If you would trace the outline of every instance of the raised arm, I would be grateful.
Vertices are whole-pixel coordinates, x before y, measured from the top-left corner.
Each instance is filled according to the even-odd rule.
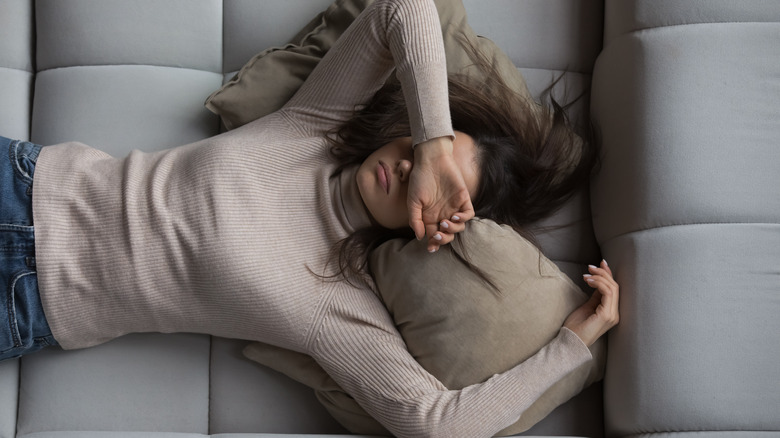
[[[284,109],[295,114],[306,127],[318,132],[324,132],[345,123],[353,114],[356,108],[367,102],[385,82],[395,68],[400,79],[409,111],[413,139],[415,144],[437,137],[453,135],[449,114],[446,63],[440,24],[435,6],[431,0],[375,0],[352,24],[330,50]]]
[[[392,320],[378,299],[369,299],[364,291],[350,289],[339,293],[325,317],[318,333],[314,335],[309,350],[324,370],[370,414],[395,435],[416,437],[433,436],[463,436],[474,437],[491,436],[516,421],[528,407],[556,382],[591,358],[590,351],[575,333],[563,327],[558,337],[527,361],[504,373],[496,375],[484,382],[456,391],[449,390],[419,365],[409,353]]]
[[[411,175],[408,204],[411,227],[419,239],[428,236],[429,250],[436,250],[441,245],[451,242],[453,235],[463,229],[463,224],[475,215],[466,185],[453,157],[452,146],[453,131],[451,126],[448,97],[446,62],[438,15],[432,0],[377,0],[362,13],[335,44],[302,87],[285,108],[306,128],[321,134],[346,122],[358,106],[367,102],[384,83],[394,67],[401,83],[408,111],[416,163]],[[450,221],[451,227],[440,226],[443,220]]]

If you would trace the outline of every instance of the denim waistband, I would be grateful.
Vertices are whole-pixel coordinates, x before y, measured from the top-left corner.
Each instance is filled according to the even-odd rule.
[[[38,288],[32,204],[33,177],[37,160],[42,148],[37,144],[0,137],[0,360],[16,357],[36,351],[48,345],[56,345],[44,313]]]

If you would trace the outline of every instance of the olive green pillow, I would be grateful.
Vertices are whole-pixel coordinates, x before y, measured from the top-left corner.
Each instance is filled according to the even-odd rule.
[[[370,264],[378,291],[411,353],[420,364],[450,389],[457,389],[486,380],[494,374],[504,372],[527,359],[556,337],[567,315],[587,300],[587,295],[533,245],[510,228],[478,217],[467,223],[467,228],[449,245],[432,254],[426,251],[425,242],[397,239],[387,242],[371,253]],[[382,430],[310,357],[255,343],[245,348],[245,355],[314,388],[320,400],[334,417],[352,432],[374,435]],[[594,359],[579,368],[552,387],[525,412],[518,421],[499,434],[507,435],[523,432],[589,385],[602,378],[605,361],[604,340],[599,340],[591,349]],[[494,289],[458,258],[456,254],[471,261],[497,289]]]
[[[255,56],[227,83],[207,99],[205,107],[220,116],[227,130],[236,128],[280,109],[297,91],[320,60],[349,25],[374,0],[337,0],[298,33],[291,43],[282,47],[268,49]],[[444,42],[449,72],[465,74],[478,79],[481,73],[475,68],[468,68],[474,63],[460,43],[463,38],[479,49],[480,53],[493,63],[503,78],[512,89],[525,96],[529,95],[524,80],[510,59],[489,39],[477,36],[468,24],[465,10],[460,0],[435,0],[442,25]]]

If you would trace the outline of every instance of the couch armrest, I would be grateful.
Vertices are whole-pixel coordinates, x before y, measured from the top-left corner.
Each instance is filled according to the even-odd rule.
[[[780,129],[780,4],[756,1],[740,2],[738,7],[724,1],[663,2],[667,9],[652,1],[607,1],[607,41],[594,70],[592,112],[603,142],[603,166],[592,186],[594,226],[604,256],[613,265],[622,290],[621,323],[611,335],[605,390],[606,433],[616,435],[688,431],[780,431],[780,381],[778,377],[780,318],[780,150],[777,145]],[[761,23],[755,17],[744,10],[761,11]]]

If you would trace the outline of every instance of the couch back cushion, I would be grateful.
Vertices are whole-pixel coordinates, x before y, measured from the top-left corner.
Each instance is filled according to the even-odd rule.
[[[780,43],[780,3],[763,1],[607,1],[607,41],[594,72],[593,116],[602,135],[603,165],[592,185],[594,227],[604,255],[613,265],[621,290],[621,324],[610,334],[605,399],[608,434],[623,436],[653,432],[741,430],[780,431],[780,380],[776,377],[780,354],[780,276],[780,148]]]
[[[0,2],[0,94],[4,103],[0,106],[0,135],[5,137],[25,140],[29,140],[31,98],[33,89],[34,71],[33,40],[34,24],[33,9],[31,1],[22,1],[15,0]]]

